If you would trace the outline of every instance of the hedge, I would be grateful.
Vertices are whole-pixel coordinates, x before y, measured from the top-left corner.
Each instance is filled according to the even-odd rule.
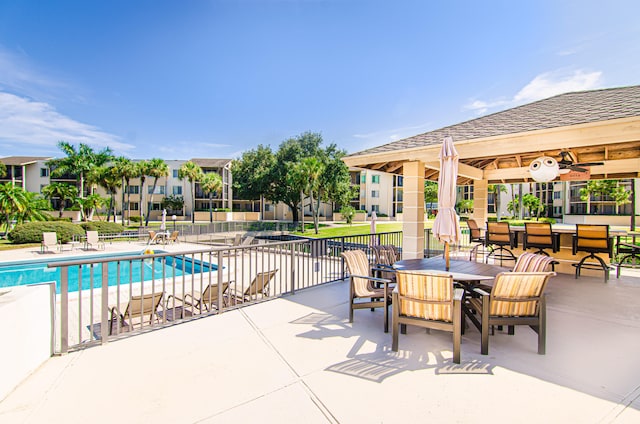
[[[79,224],[84,230],[89,231],[97,231],[101,234],[114,233],[120,233],[126,230],[124,226],[120,224],[112,222],[96,221],[90,222],[84,222]]]
[[[81,236],[85,235],[85,230],[79,225],[67,222],[59,221],[42,221],[40,222],[29,222],[18,225],[8,234],[9,240],[16,244],[33,243],[38,243],[43,240],[42,232],[56,232],[58,241],[65,243],[71,241],[74,235]]]

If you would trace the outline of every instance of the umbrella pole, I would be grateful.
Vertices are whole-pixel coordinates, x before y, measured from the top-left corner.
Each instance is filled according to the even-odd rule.
[[[450,254],[449,243],[447,242],[446,241],[444,247],[444,251],[445,263],[446,271],[449,271],[450,265]]]

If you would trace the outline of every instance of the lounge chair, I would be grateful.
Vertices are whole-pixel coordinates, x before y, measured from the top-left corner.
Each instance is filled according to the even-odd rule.
[[[481,354],[487,355],[489,343],[489,329],[493,330],[494,326],[509,325],[509,334],[514,335],[514,325],[529,325],[538,335],[538,354],[546,354],[546,306],[544,290],[550,277],[557,275],[553,272],[522,273],[518,272],[505,272],[497,275],[493,289],[490,294],[478,288],[473,290],[481,297],[467,297],[464,307],[464,312],[481,332]]]
[[[108,335],[119,334],[132,331],[137,327],[140,328],[155,321],[159,321],[158,309],[163,297],[164,293],[153,292],[148,294],[131,296],[123,312],[118,306],[114,306],[109,309],[110,317],[108,323]],[[97,340],[102,339],[102,327],[100,322],[93,325],[92,331]]]
[[[57,232],[42,232],[43,238],[41,245],[41,253],[44,253],[45,251],[55,253],[52,249],[54,248],[60,252],[62,248],[61,243],[57,239]]]
[[[148,232],[149,236],[149,240],[147,244],[151,244],[156,243],[157,234],[155,231],[149,230]]]
[[[349,322],[353,322],[353,314],[355,309],[372,309],[382,307],[384,308],[384,331],[388,333],[388,311],[391,300],[391,292],[389,286],[391,280],[383,278],[375,277],[371,274],[371,267],[364,251],[360,250],[344,251],[341,255],[344,258],[349,275],[350,284],[349,311]],[[382,284],[382,288],[375,287]]]
[[[278,270],[279,269],[258,273],[249,286],[242,292],[235,291],[230,294],[228,299],[228,303],[233,305],[253,300],[257,300],[259,295],[262,297],[268,297],[269,293],[268,286],[270,282],[274,277]]]
[[[392,350],[398,351],[399,329],[404,335],[406,331],[406,325],[412,325],[451,332],[453,336],[453,363],[460,363],[460,350],[462,327],[462,302],[464,290],[460,288],[454,289],[452,276],[444,274],[433,274],[397,271],[397,285],[393,292],[393,305]]]
[[[167,239],[167,242],[175,243],[179,243],[178,237],[179,235],[179,231],[176,230],[171,233]]]
[[[173,295],[168,295],[164,310],[168,311],[173,310],[170,318],[168,313],[167,315],[168,320],[190,316],[193,310],[198,309],[201,313],[203,307],[207,312],[213,309],[217,309],[219,296],[218,284],[209,284],[202,293],[187,293],[180,297]],[[226,306],[227,299],[226,292],[229,286],[229,281],[222,284],[222,305]],[[172,297],[181,304],[177,305],[172,302]],[[185,309],[185,306],[190,306],[192,311]]]
[[[104,242],[99,239],[99,236],[98,231],[86,231],[85,250],[87,250],[91,247],[93,249],[99,249],[104,250],[105,246]]]

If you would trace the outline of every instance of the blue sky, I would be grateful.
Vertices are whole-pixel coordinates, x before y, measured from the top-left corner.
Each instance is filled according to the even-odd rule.
[[[582,1],[560,0],[513,1],[309,0],[144,1],[140,0],[72,1],[0,0],[0,155],[60,156],[56,142],[86,143],[98,149],[108,145],[118,154],[133,158],[189,159],[194,157],[235,158],[262,143],[276,149],[283,140],[306,131],[321,132],[326,143],[332,142],[351,153],[564,92],[640,84],[640,3],[636,0]]]

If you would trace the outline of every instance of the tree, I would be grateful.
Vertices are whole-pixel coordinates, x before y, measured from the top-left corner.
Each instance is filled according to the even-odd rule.
[[[86,174],[94,167],[101,166],[105,164],[113,158],[112,150],[108,147],[96,153],[89,145],[80,143],[77,149],[69,143],[64,141],[60,141],[57,146],[66,154],[66,158],[53,159],[47,162],[47,165],[52,168],[51,175],[55,177],[60,177],[67,174],[77,176],[79,183],[79,194],[81,198],[84,197],[84,183]]]
[[[153,183],[149,204],[148,204],[146,217],[145,226],[148,226],[149,218],[149,213],[157,185],[158,179],[164,177],[168,177],[169,173],[169,167],[166,162],[162,159],[154,158],[149,161],[149,166],[147,170],[149,176],[154,178]]]
[[[129,216],[130,196],[130,179],[135,178],[138,174],[137,166],[130,159],[123,157],[119,157],[114,160],[113,170],[115,178],[121,178],[123,190],[122,193],[122,224],[125,225],[125,209],[128,211],[127,216]],[[125,191],[127,194],[127,201],[125,206]]]
[[[97,194],[91,194],[83,198],[78,198],[77,203],[81,208],[82,213],[84,221],[88,221],[92,219],[94,214],[96,210],[104,205],[107,201],[106,199]]]
[[[273,184],[272,175],[276,162],[276,158],[270,147],[261,145],[255,149],[244,152],[239,160],[233,160],[231,167],[233,175],[233,184],[234,194],[240,198],[248,200],[261,200],[261,212],[264,210],[263,199],[273,200]]]
[[[42,188],[42,193],[47,199],[52,200],[57,198],[59,201],[58,212],[59,210],[59,218],[62,218],[65,207],[67,201],[74,201],[78,195],[78,190],[75,186],[63,183],[54,182]]]
[[[146,160],[142,160],[136,163],[138,172],[138,176],[140,179],[140,213],[143,215],[148,215],[148,208],[145,214],[145,192],[144,187],[146,180],[147,175],[149,175],[150,171],[150,162]],[[141,218],[140,225],[141,227],[144,223]]]
[[[187,161],[179,168],[178,172],[178,176],[181,180],[185,178],[189,181],[191,187],[192,201],[192,223],[195,223],[195,183],[201,180],[202,176],[204,175],[200,166],[191,161]]]
[[[500,221],[501,215],[501,193],[506,193],[507,191],[506,187],[501,184],[488,184],[488,193],[494,194],[495,200],[496,213],[496,217],[497,221]]]
[[[214,172],[210,172],[203,175],[200,182],[200,185],[204,193],[209,195],[209,202],[210,222],[213,222],[212,207],[212,197],[214,193],[219,194],[221,191],[223,186],[222,177],[218,173]]]
[[[617,180],[590,180],[585,187],[581,188],[579,192],[581,200],[588,202],[597,196],[609,197],[611,199],[615,202],[616,206],[620,206],[631,202],[630,197],[631,192],[626,190],[623,186],[619,186]]]
[[[0,178],[2,178],[6,176],[7,174],[7,170],[6,165],[2,162],[0,162]]]
[[[343,217],[349,225],[352,225],[353,219],[355,215],[356,211],[354,207],[350,205],[344,205],[340,210],[340,212]]]
[[[182,196],[171,195],[162,199],[161,204],[162,208],[170,210],[172,213],[178,211],[182,211],[184,204],[184,200]]]
[[[438,203],[438,183],[434,181],[425,180],[424,185],[424,199],[425,203]]]
[[[536,218],[539,218],[541,213],[544,211],[545,207],[540,199],[531,193],[523,194],[522,202],[523,206],[528,212],[530,217],[536,215]]]
[[[21,187],[12,185],[12,183],[8,182],[4,184],[0,184],[0,212],[5,228],[5,238],[11,229],[12,220],[17,220],[19,216],[27,210],[29,203],[26,193]]]
[[[325,167],[321,160],[315,157],[308,157],[295,164],[291,174],[293,181],[295,181],[301,190],[302,216],[304,220],[304,200],[305,196],[309,197],[312,216],[314,223],[315,233],[318,234],[319,226],[319,212],[320,190],[321,183],[320,179],[324,171]],[[318,205],[315,205],[314,198],[318,200]],[[303,233],[304,231],[304,222],[303,224]]]
[[[44,221],[48,220],[49,216],[41,212],[44,210],[51,210],[51,205],[47,200],[36,193],[26,191],[24,192],[27,203],[27,208],[22,212],[18,212],[15,216],[15,220],[19,223],[23,223],[29,221]]]
[[[511,212],[512,216],[514,219],[519,215],[520,207],[520,199],[518,195],[514,195],[512,196],[512,200],[508,203],[507,208],[508,211]]]

